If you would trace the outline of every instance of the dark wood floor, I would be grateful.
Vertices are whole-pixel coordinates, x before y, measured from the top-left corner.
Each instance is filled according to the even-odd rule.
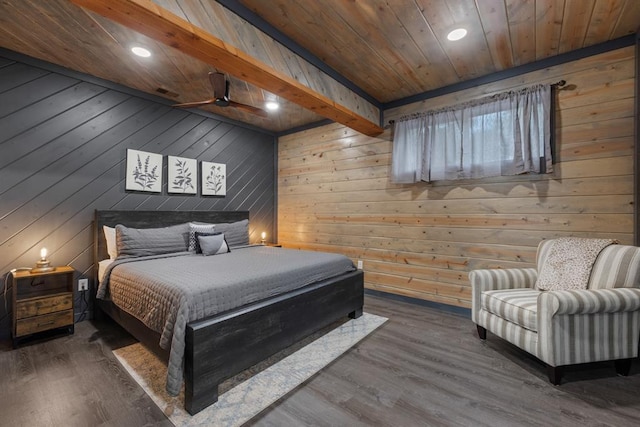
[[[270,407],[249,424],[259,426],[372,426],[636,426],[640,425],[640,361],[634,360],[630,377],[616,377],[612,362],[571,367],[566,370],[563,385],[556,387],[548,384],[544,367],[535,359],[511,345],[490,334],[486,342],[480,341],[470,320],[461,316],[419,306],[367,295],[365,311],[390,317],[388,322],[359,344],[306,383]],[[76,335],[37,341],[13,350],[5,342],[0,350],[0,426],[116,426],[171,425],[160,411],[120,366],[110,350],[134,342],[122,329],[110,323],[83,322],[76,325]]]

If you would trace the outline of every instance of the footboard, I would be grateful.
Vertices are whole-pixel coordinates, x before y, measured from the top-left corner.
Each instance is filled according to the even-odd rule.
[[[354,271],[263,301],[188,324],[186,334],[185,367],[185,409],[193,415],[218,400],[218,384],[280,351],[320,329],[345,316],[356,318],[362,315],[364,292],[363,271]]]

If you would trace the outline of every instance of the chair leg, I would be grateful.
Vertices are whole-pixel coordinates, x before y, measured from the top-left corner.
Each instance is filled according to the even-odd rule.
[[[486,340],[486,332],[487,334],[486,328],[485,328],[481,326],[477,325],[477,331],[480,339],[482,340]]]
[[[630,358],[626,359],[622,359],[616,360],[614,361],[617,374],[621,376],[628,376],[631,366],[632,360],[633,359]]]
[[[554,367],[549,365],[547,367],[547,372],[549,380],[553,385],[560,385],[563,373],[563,371],[562,367],[557,367],[559,366]]]

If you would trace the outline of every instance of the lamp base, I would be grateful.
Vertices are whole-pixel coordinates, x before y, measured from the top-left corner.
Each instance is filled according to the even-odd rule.
[[[41,260],[36,262],[36,267],[32,269],[31,270],[32,273],[40,273],[49,272],[55,270],[55,267],[51,266],[49,261],[47,260]]]

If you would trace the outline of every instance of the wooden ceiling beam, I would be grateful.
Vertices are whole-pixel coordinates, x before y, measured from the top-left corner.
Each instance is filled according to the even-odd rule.
[[[384,130],[377,124],[339,104],[320,93],[228,44],[196,26],[148,0],[70,0],[74,4],[87,9],[189,55],[274,94],[297,104],[318,114],[369,136],[377,136]]]

